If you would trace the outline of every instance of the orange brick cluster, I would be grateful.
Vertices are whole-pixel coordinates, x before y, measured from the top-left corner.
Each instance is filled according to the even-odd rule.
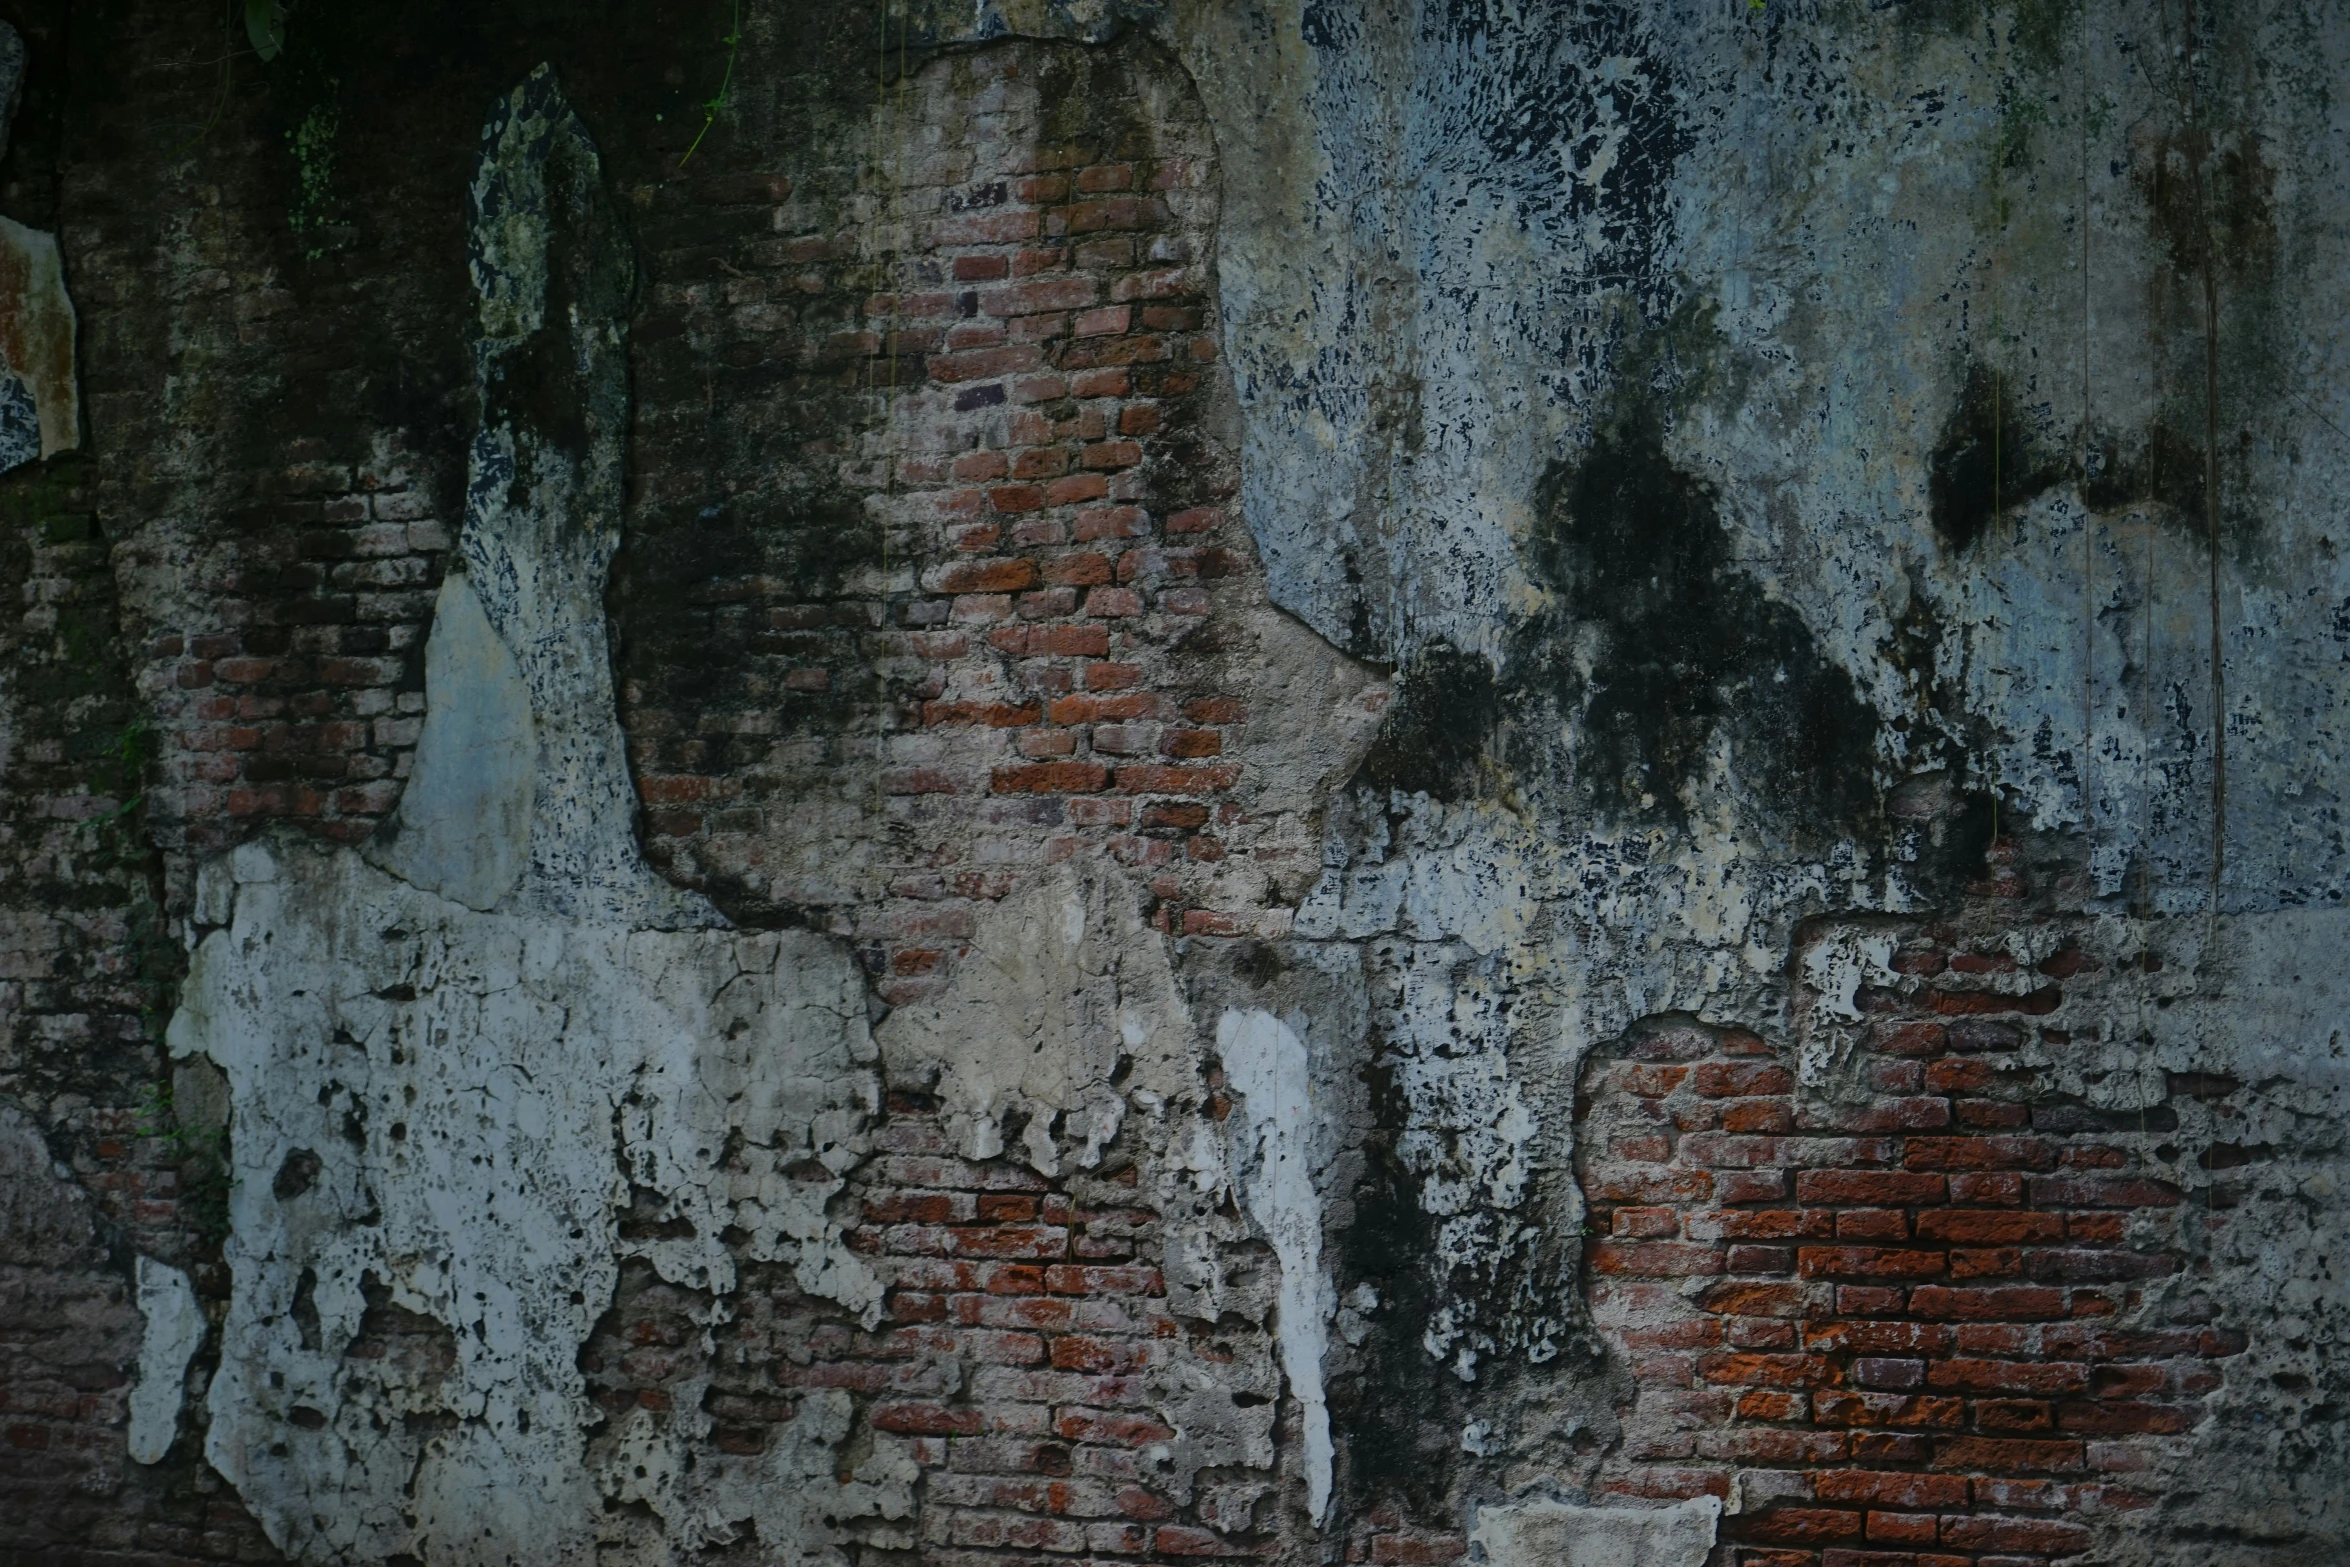
[[[1735,1496],[1723,1529],[1739,1567],[2032,1567],[2088,1549],[2097,1516],[2151,1503],[2132,1483],[2166,1437],[2189,1431],[2242,1339],[2191,1307],[2148,1320],[2144,1287],[2185,1267],[2181,1190],[2149,1169],[2154,1153],[2129,1117],[2098,1112],[2054,1092],[2017,1058],[2028,1038],[2061,1050],[2065,1031],[2041,1026],[2087,961],[2069,947],[2024,974],[1998,942],[1958,943],[1949,929],[1913,929],[1896,960],[1915,992],[1862,991],[1872,1019],[1843,1097],[1798,1091],[1789,1068],[1755,1034],[1682,1022],[1645,1027],[1588,1069],[1581,1140],[1592,1233],[1585,1263],[1594,1316],[1634,1369],[1640,1392],[1606,1487],[1636,1497]]]

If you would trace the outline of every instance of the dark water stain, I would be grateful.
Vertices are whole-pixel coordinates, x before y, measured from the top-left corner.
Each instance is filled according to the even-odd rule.
[[[1456,801],[1474,793],[1486,749],[1485,742],[1500,715],[1500,695],[1493,666],[1483,655],[1461,651],[1442,641],[1424,646],[1409,664],[1397,687],[1396,696],[1358,773],[1358,782],[1407,793],[1425,793],[1439,800]]]
[[[1397,1497],[1416,1515],[1437,1512],[1449,1497],[1460,1452],[1456,1434],[1469,1413],[1460,1385],[1447,1367],[1430,1356],[1422,1340],[1424,1327],[1447,1302],[1431,1261],[1437,1254],[1437,1220],[1422,1206],[1419,1179],[1400,1158],[1396,1145],[1410,1109],[1390,1066],[1376,1062],[1364,1070],[1379,1128],[1365,1144],[1366,1175],[1355,1191],[1355,1220],[1340,1236],[1333,1274],[1342,1298],[1368,1284],[1379,1303],[1351,1367],[1334,1376],[1330,1388],[1332,1424],[1338,1439],[1337,1489],[1363,1503]]]
[[[1519,689],[1539,686],[1577,718],[1576,782],[1598,808],[1616,815],[1683,820],[1682,791],[1698,777],[1718,733],[1730,736],[1735,767],[1753,794],[1802,841],[1831,828],[1858,837],[1877,820],[1881,802],[1876,770],[1878,718],[1845,671],[1821,653],[1803,620],[1735,563],[1712,489],[1671,463],[1655,417],[1640,411],[1603,431],[1579,464],[1553,466],[1543,483],[1531,564],[1562,600],[1562,611],[1527,624],[1515,640],[1510,682]],[[1597,634],[1587,674],[1571,654],[1587,632]]]
[[[1999,516],[2037,497],[2066,477],[2069,465],[2037,444],[2020,411],[2013,387],[1979,360],[1969,365],[1962,392],[1928,461],[1929,515],[1945,547],[1955,553],[1970,549]]]
[[[2131,439],[2101,435],[2090,440],[2088,470],[2081,480],[2083,502],[2094,511],[2113,511],[2141,502],[2158,502],[2175,513],[2201,519],[2205,505],[2206,452],[2203,437],[2158,418]]]
[[[2146,207],[2151,233],[2166,249],[2174,267],[2182,274],[2197,275],[2208,261],[2223,274],[2239,280],[2273,271],[2279,251],[2274,203],[2275,171],[2268,165],[2259,135],[2251,132],[2223,132],[2210,138],[2193,129],[2160,133],[2143,143],[2132,163],[2131,179]]]

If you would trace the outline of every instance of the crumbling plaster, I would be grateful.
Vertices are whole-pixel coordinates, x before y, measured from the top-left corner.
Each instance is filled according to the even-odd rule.
[[[513,1560],[557,1559],[591,1531],[596,1493],[647,1505],[683,1551],[756,1517],[760,1541],[820,1554],[828,1527],[774,1499],[800,1476],[842,1486],[838,1515],[903,1515],[912,1494],[884,1452],[848,1483],[826,1480],[846,1408],[813,1398],[762,1469],[687,1477],[659,1419],[633,1415],[602,1478],[589,1472],[576,1353],[628,1244],[611,1218],[632,1187],[694,1237],[643,1246],[662,1276],[726,1294],[725,1225],[855,1312],[879,1302],[826,1216],[882,1081],[937,1090],[969,1154],[1079,1170],[1140,1116],[1178,1315],[1275,1325],[1282,1381],[1259,1350],[1154,1368],[1179,1495],[1200,1467],[1275,1463],[1274,1390],[1299,1403],[1309,1515],[1324,1516],[1349,1428],[1316,1434],[1324,1380],[1408,1362],[1461,1384],[1467,1501],[1581,1482],[1547,1399],[1594,1385],[1574,1283],[1573,1092],[1585,1052],[1663,1013],[1764,1027],[1828,1095],[1860,987],[1891,982],[1868,918],[1930,911],[1953,887],[1941,816],[1817,817],[1764,782],[1805,736],[1718,717],[1649,791],[1620,789],[1590,710],[1635,650],[1603,569],[1558,546],[1595,450],[1638,451],[1641,476],[1699,498],[1732,594],[1671,607],[1785,659],[1761,680],[1815,679],[1865,721],[1857,744],[1785,764],[1899,804],[1905,789],[1996,799],[2007,830],[2069,847],[2108,962],[2165,960],[2138,1032],[2105,1031],[2060,1063],[2085,1101],[2137,1110],[2181,1072],[2260,1084],[2258,1140],[2293,1150],[2305,1203],[2327,1208],[2339,1170],[2342,840],[2332,803],[2346,584],[2332,537],[2345,448],[2325,398],[2346,271],[2325,202],[2343,155],[2327,98],[2346,40],[2312,8],[2277,3],[2179,76],[2157,19],[2105,7],[2038,42],[2004,12],[1658,6],[1614,9],[1008,6],[935,19],[929,42],[1149,31],[1184,63],[1215,127],[1226,192],[1216,274],[1241,417],[1244,507],[1277,603],[1322,639],[1287,635],[1315,709],[1361,714],[1369,660],[1455,720],[1404,735],[1459,774],[1382,773],[1357,720],[1279,754],[1264,790],[1328,806],[1322,872],[1271,962],[1247,973],[1149,931],[1118,876],[1057,869],[988,915],[946,994],[866,1029],[861,980],[827,937],[736,934],[645,870],[630,838],[599,598],[619,515],[610,494],[622,265],[593,221],[593,151],[543,83],[492,127],[479,184],[483,386],[545,321],[508,297],[571,212],[602,302],[571,347],[598,433],[585,462],[534,444],[526,410],[483,429],[470,522],[427,655],[434,707],[398,831],[362,856],[258,844],[211,870],[175,1048],[219,1061],[237,1093],[236,1295],[212,1392],[212,1455],[282,1540],[317,1558],[371,1559],[485,1517]],[[2225,331],[2205,336],[2148,187],[2171,157],[2187,79],[2229,87],[2219,134],[2266,159],[2268,240],[2227,261]],[[1982,366],[2037,463],[2075,464],[1962,537],[1936,525],[1935,475]],[[2143,461],[2213,351],[2229,406],[2220,539],[2174,494],[2101,490],[2096,474]],[[1347,1257],[1364,1146],[1380,1136],[1427,1221],[1430,1311],[1407,1322]],[[2306,1264],[2334,1232],[2324,1217],[2208,1286],[2285,1338],[2332,1342],[2340,1291]],[[455,1335],[457,1371],[434,1393],[371,1385],[338,1364],[364,1310],[363,1276]],[[1571,1502],[1487,1505],[1472,1537],[1492,1560],[1564,1559],[1542,1541],[1625,1529],[1689,1560],[1713,1513],[1589,1524]],[[712,1171],[729,1133],[773,1158],[755,1192]],[[2212,638],[2225,651],[2226,789],[2211,765]],[[1240,1110],[1215,1120],[1200,1082],[1212,1053]],[[1256,1237],[1279,1261],[1272,1288],[1233,1260]],[[1435,671],[1480,665],[1484,686],[1432,686]]]
[[[2296,1131],[2309,1202],[2336,1183],[2340,1014],[2314,980],[2342,939],[2343,848],[2331,777],[2344,715],[2338,492],[2348,449],[2328,400],[2344,267],[2326,201],[2345,153],[2332,115],[2346,40],[2320,9],[2285,3],[2195,24],[2141,8],[1741,8],[1669,4],[1560,12],[1490,7],[1176,7],[1125,12],[1185,60],[1215,123],[1227,194],[1217,274],[1243,426],[1245,505],[1276,599],[1338,646],[1399,667],[1404,705],[1432,646],[1488,660],[1503,695],[1464,742],[1475,785],[1447,793],[1364,781],[1332,814],[1327,877],[1299,909],[1295,940],[1349,944],[1398,1000],[1365,1048],[1401,1087],[1399,1150],[1437,1227],[1438,1311],[1407,1330],[1463,1377],[1496,1351],[1548,1358],[1573,1290],[1543,1283],[1532,1313],[1495,1306],[1490,1272],[1461,1267],[1528,1224],[1572,1231],[1580,1215],[1573,1184],[1528,1179],[1566,1162],[1574,1066],[1592,1045],[1660,1013],[1767,1023],[1814,1061],[1796,926],[1819,912],[1923,912],[1950,898],[1943,824],[1903,800],[1955,787],[1996,805],[1998,830],[2051,835],[2081,858],[2110,959],[2165,964],[2136,1034],[2102,1019],[2067,1060],[2091,1102],[2131,1110],[2159,1099],[2164,1072],[2240,1076]],[[1797,771],[1847,770],[1896,808],[1883,827],[1820,819],[1774,791],[1774,755],[1810,738],[1726,715],[1679,778],[1612,808],[1589,704],[1628,628],[1552,563],[1551,530],[1591,526],[1554,499],[1591,452],[1643,425],[1659,431],[1653,461],[1701,489],[1723,540],[1720,573],[1792,614],[1797,647],[1848,686],[1867,731],[1855,756],[1799,755]],[[2300,1241],[2220,1287],[2232,1308],[2297,1343],[2339,1332],[2333,1286],[2280,1315],[2272,1276]],[[987,12],[979,28],[1098,36],[1121,11]],[[1961,508],[1947,521],[1967,442],[2009,445]],[[2163,483],[2158,448],[2182,431],[2195,473]],[[2224,672],[2226,771],[2214,762],[2215,649]],[[1957,434],[1987,383],[1997,430]],[[2199,484],[2206,443],[2218,464],[2215,521]],[[1431,702],[1475,707],[1476,691],[1436,687]],[[1528,1483],[1553,1460],[1498,1470]],[[2262,1481],[2228,1494],[2266,1508]]]
[[[603,645],[601,583],[614,537],[627,258],[613,247],[595,151],[544,68],[492,116],[474,196],[486,430],[475,448],[474,504],[426,661],[431,727],[400,819],[371,853],[256,840],[206,867],[197,886],[194,948],[171,1046],[226,1073],[235,1119],[228,1263],[235,1280],[209,1396],[208,1459],[237,1486],[278,1545],[305,1560],[567,1562],[596,1547],[605,1495],[650,1506],[682,1549],[755,1519],[763,1538],[821,1559],[842,1518],[907,1511],[910,1471],[884,1447],[842,1482],[828,1453],[846,1431],[840,1396],[810,1399],[788,1441],[745,1472],[684,1472],[673,1452],[700,1414],[628,1426],[592,1473],[580,1349],[630,1255],[724,1302],[739,1258],[792,1263],[802,1288],[877,1321],[880,1284],[843,1246],[828,1204],[862,1155],[879,1088],[861,981],[841,945],[808,933],[733,933],[704,905],[659,883],[636,854]],[[350,1353],[375,1299],[439,1325],[452,1360],[440,1377]],[[537,407],[504,401],[500,355],[543,355]],[[571,396],[603,417],[582,451],[560,440]],[[616,1215],[633,1201],[651,1211],[642,1237],[622,1236]],[[150,1345],[177,1332],[150,1314]]]

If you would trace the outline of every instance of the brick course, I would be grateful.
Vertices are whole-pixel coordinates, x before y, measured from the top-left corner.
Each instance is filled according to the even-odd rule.
[[[1862,990],[1859,1045],[1829,1083],[1802,1090],[1782,1057],[1754,1032],[1681,1018],[1652,1021],[1586,1065],[1577,1162],[1589,1213],[1584,1273],[1596,1324],[1639,1385],[1620,1450],[1603,1471],[1602,1489],[1632,1498],[1722,1497],[1738,1506],[1722,1527],[1737,1567],[2035,1567],[2088,1550],[2096,1526],[2155,1501],[2144,1480],[2205,1417],[2204,1401],[2246,1341],[2192,1302],[2150,1302],[2147,1287],[2192,1269],[2201,1217],[2172,1178],[2178,1151],[2153,1147],[2177,1116],[2101,1113],[2056,1090],[2029,1044],[2061,1059],[2070,1026],[2123,1009],[2127,987],[2037,911],[1979,896],[1960,923],[1901,925],[1894,966],[1909,983]],[[2009,955],[2019,928],[2056,949],[2028,972]]]
[[[770,366],[865,424],[777,454],[833,499],[786,519],[785,529],[831,529],[837,566],[724,575],[696,585],[684,606],[659,599],[647,564],[617,592],[622,627],[650,615],[624,664],[623,705],[656,864],[746,917],[818,915],[858,941],[887,1001],[900,1004],[937,988],[978,905],[1009,891],[1021,868],[1103,853],[1145,878],[1156,925],[1172,933],[1255,931],[1268,912],[1212,890],[1219,864],[1260,833],[1233,803],[1245,767],[1231,736],[1249,711],[1227,668],[1236,611],[1263,596],[1250,545],[1230,514],[1236,463],[1211,435],[1232,395],[1221,379],[1208,270],[1216,217],[1206,131],[1195,105],[1111,67],[1051,49],[1002,47],[953,56],[900,91],[887,112],[943,136],[953,153],[883,170],[866,228],[839,227],[836,204],[802,189],[772,209],[785,240],[716,279],[658,289],[652,337]],[[686,707],[677,647],[689,625],[744,652],[718,703]],[[807,842],[812,795],[825,813],[880,811],[887,839],[878,852],[846,831],[835,855],[790,863],[780,846]],[[1037,81],[1066,67],[1084,84],[1048,106]],[[694,494],[706,509],[730,513],[742,497]],[[1047,107],[1080,134],[1045,135]]]

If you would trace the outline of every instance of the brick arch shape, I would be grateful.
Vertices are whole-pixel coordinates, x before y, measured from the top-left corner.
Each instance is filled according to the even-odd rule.
[[[1272,608],[1238,508],[1235,398],[1220,363],[1213,266],[1218,202],[1213,139],[1187,77],[1144,40],[1102,47],[1010,42],[948,52],[883,87],[876,162],[832,194],[777,177],[760,193],[784,233],[651,294],[643,428],[674,432],[698,421],[733,490],[690,473],[644,474],[645,529],[616,593],[624,709],[654,863],[745,920],[814,923],[853,939],[883,1008],[912,1008],[947,994],[990,912],[1063,864],[1129,882],[1155,940],[1279,937],[1320,866],[1309,776],[1334,765],[1311,741],[1331,718],[1269,707],[1259,673],[1345,663]],[[1179,1316],[1163,1268],[1168,1218],[1154,1205],[1138,1130],[1088,1167],[1043,1174],[1017,1156],[968,1157],[932,1084],[892,1082],[869,1160],[852,1176],[850,1243],[887,1283],[886,1320],[870,1331],[800,1291],[785,1270],[746,1267],[733,1319],[717,1324],[699,1295],[629,1270],[582,1360],[612,1421],[696,1399],[719,1452],[767,1453],[816,1396],[841,1389],[855,1400],[847,1451],[872,1442],[908,1454],[920,1472],[918,1516],[852,1524],[859,1541],[958,1561],[996,1552],[1077,1552],[1141,1560],[1275,1551],[1299,1445],[1265,1328]],[[1253,1408],[1281,1405],[1274,1449],[1208,1453],[1195,1482],[1168,1480],[1167,1367],[1177,1353],[1224,1365]],[[1378,682],[1350,665],[1339,699],[1360,728],[1376,719]],[[833,412],[791,427],[771,407],[788,396]],[[711,364],[750,393],[736,405],[707,391]],[[1221,1086],[1203,1051],[1202,1097]]]

